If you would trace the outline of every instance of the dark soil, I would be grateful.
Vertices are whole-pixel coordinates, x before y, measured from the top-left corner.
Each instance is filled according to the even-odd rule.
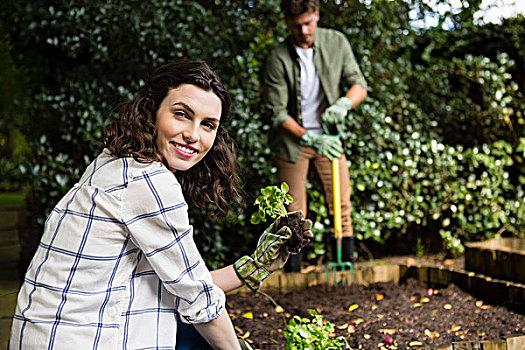
[[[455,341],[467,341],[496,340],[506,336],[525,333],[525,315],[513,312],[504,307],[487,305],[466,293],[454,285],[439,290],[427,289],[414,280],[409,280],[406,284],[398,285],[391,283],[376,283],[367,287],[358,285],[330,287],[324,286],[317,286],[284,294],[268,293],[285,311],[280,313],[267,297],[260,294],[240,295],[236,294],[228,296],[228,307],[238,334],[243,335],[252,342],[253,349],[285,349],[284,331],[286,322],[294,315],[311,318],[306,309],[318,309],[325,320],[336,326],[336,336],[345,336],[353,349],[420,349],[426,346],[437,347],[444,347]],[[359,306],[354,311],[349,311],[349,307],[355,304]],[[245,317],[248,312],[253,313],[253,319]]]
[[[293,253],[298,253],[303,245],[306,243],[303,236],[303,232],[301,224],[301,219],[294,213],[289,213],[288,216],[281,218],[279,223],[278,228],[285,226],[287,226],[291,229],[292,233],[291,239],[288,242],[288,250]]]

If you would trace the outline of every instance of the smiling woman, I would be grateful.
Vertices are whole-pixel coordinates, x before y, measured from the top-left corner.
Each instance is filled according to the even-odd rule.
[[[204,62],[176,61],[156,69],[134,99],[124,104],[119,117],[108,125],[101,154],[90,164],[80,179],[59,202],[48,217],[42,238],[19,292],[10,339],[10,349],[125,349],[132,348],[179,349],[241,349],[225,307],[225,293],[246,284],[255,290],[271,272],[282,267],[290,254],[286,245],[292,234],[287,226],[277,229],[275,222],[262,234],[254,255],[242,257],[242,269],[250,274],[239,273],[233,264],[210,272],[196,247],[188,215],[188,204],[205,208],[211,205],[216,208],[212,215],[226,215],[230,200],[238,198],[238,176],[232,143],[225,128],[229,119],[230,99],[219,78]],[[302,220],[302,226],[307,236],[311,236],[309,220]]]
[[[193,85],[186,84],[170,90],[161,104],[157,113],[155,126],[157,131],[156,147],[170,170],[187,170],[198,163],[210,150],[215,140],[217,129],[220,124],[221,108],[221,101],[213,92],[207,91]]]

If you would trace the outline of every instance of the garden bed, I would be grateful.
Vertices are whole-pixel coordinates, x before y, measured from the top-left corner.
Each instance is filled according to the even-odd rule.
[[[509,310],[505,307],[490,304],[469,294],[454,284],[447,284],[449,275],[438,269],[442,273],[432,273],[433,269],[401,266],[377,267],[355,270],[355,278],[360,284],[355,283],[350,286],[329,286],[319,283],[321,276],[282,275],[274,279],[279,281],[281,288],[270,288],[265,291],[280,307],[276,307],[268,298],[261,294],[249,294],[239,293],[228,296],[228,305],[237,333],[252,341],[255,349],[284,349],[285,339],[283,332],[289,319],[295,315],[311,318],[307,309],[317,309],[325,319],[335,326],[334,336],[345,336],[353,349],[408,349],[437,348],[454,349],[522,349],[511,344],[525,343],[525,314]],[[446,285],[437,289],[427,287],[431,279],[435,279],[440,275]],[[400,276],[409,278],[399,284]],[[473,275],[465,273],[467,282]],[[290,291],[292,284],[299,288]],[[309,285],[300,289],[301,283]]]

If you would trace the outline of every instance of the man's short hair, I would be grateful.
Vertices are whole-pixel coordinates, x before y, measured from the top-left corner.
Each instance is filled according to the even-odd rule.
[[[296,16],[300,15],[306,12],[316,12],[319,8],[319,0],[281,0],[280,8],[286,18],[292,18]]]

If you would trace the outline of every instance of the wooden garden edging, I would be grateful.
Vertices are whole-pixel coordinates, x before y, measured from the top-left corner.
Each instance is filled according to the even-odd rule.
[[[491,303],[503,304],[523,312],[525,308],[525,284],[523,284],[496,279],[472,272],[432,266],[400,265],[382,265],[356,264],[354,271],[354,284],[366,285],[381,282],[392,282],[397,284],[410,278],[416,279],[427,286],[438,287],[445,287],[452,283],[479,298]],[[285,273],[281,271],[275,272],[264,282],[262,290],[271,290],[283,293],[295,289],[304,289],[315,285],[326,284],[326,278],[323,267],[307,273]],[[515,335],[503,339],[472,342],[465,341],[455,342],[446,347],[438,348],[420,348],[426,350],[525,350],[525,335]],[[252,293],[247,287],[242,287],[236,293]],[[345,278],[350,279],[350,272],[347,272]],[[343,277],[338,275],[338,282]],[[329,280],[333,281],[333,274]]]
[[[525,283],[525,238],[501,238],[499,239],[492,239],[481,242],[469,242],[465,244],[465,268],[466,270],[490,276],[520,283]]]

